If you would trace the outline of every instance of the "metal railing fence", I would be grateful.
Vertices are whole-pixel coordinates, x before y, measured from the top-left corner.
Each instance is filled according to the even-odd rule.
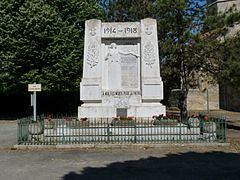
[[[127,119],[122,120],[116,119],[108,119],[104,118],[98,119],[82,119],[80,120],[74,117],[42,117],[34,121],[30,118],[23,118],[18,120],[18,131],[17,136],[18,144],[31,145],[46,145],[69,144],[101,144],[105,143],[116,144],[147,143],[207,143],[218,142],[222,143],[226,142],[226,119],[222,118],[215,118],[211,117],[207,121],[200,118],[190,118],[184,122],[180,122],[176,119],[154,119],[150,118],[138,119]]]

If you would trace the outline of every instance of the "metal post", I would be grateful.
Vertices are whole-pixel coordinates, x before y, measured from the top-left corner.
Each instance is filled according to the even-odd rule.
[[[33,94],[31,96],[31,106],[33,106],[33,121],[36,121],[37,120],[36,115],[37,117],[37,108],[36,106],[37,102],[36,104],[37,99],[36,94],[37,91],[41,91],[41,84],[36,84],[35,82],[32,84],[28,84],[28,90],[29,92],[33,92]]]
[[[208,116],[210,112],[209,103],[209,95],[208,88],[206,89],[207,99],[207,110]]]
[[[36,113],[37,115],[36,108],[37,110],[36,105],[36,91],[34,91],[33,94],[33,111],[34,121],[36,121]]]
[[[225,116],[223,119],[222,117],[223,124],[224,122],[224,137],[223,138],[225,139],[222,141],[226,143],[227,141],[227,121]]]
[[[137,129],[137,123],[135,123],[134,126],[134,143],[137,143],[137,131],[136,133]],[[146,136],[146,135],[145,134],[145,136]]]
[[[108,121],[107,122],[107,143],[110,143],[110,129]]]

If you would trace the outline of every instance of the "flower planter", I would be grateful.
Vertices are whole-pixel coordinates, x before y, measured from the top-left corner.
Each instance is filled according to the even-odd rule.
[[[162,125],[165,126],[163,125],[168,126],[176,126],[178,124],[178,120],[176,119],[162,119],[160,120],[157,119],[153,120],[152,124],[155,125]]]
[[[216,132],[217,127],[215,122],[203,122],[203,132],[208,133],[212,133]]]
[[[133,117],[114,117],[111,123],[112,126],[136,126],[136,122]]]
[[[188,120],[188,125],[191,127],[200,127],[200,119],[199,121],[198,117],[190,117]]]
[[[80,121],[76,119],[70,121],[66,121],[66,123],[65,121],[66,127],[74,129],[81,128],[89,127],[90,126],[90,122],[87,120],[80,120]]]

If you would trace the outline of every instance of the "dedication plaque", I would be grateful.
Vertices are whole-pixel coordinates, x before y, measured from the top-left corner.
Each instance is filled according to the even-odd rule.
[[[127,54],[129,55],[121,55],[121,84],[122,88],[133,89],[139,88],[138,87],[138,64],[137,57],[131,54]]]

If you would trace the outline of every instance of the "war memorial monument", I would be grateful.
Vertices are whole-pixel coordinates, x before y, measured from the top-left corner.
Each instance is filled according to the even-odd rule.
[[[163,83],[160,75],[159,54],[158,47],[157,28],[156,19],[143,19],[139,22],[121,22],[105,23],[96,19],[92,19],[85,22],[85,35],[84,50],[83,73],[82,79],[80,85],[80,98],[84,103],[78,109],[78,118],[110,118],[118,116],[151,117],[154,115],[165,114],[165,107],[160,102],[163,98]]]

